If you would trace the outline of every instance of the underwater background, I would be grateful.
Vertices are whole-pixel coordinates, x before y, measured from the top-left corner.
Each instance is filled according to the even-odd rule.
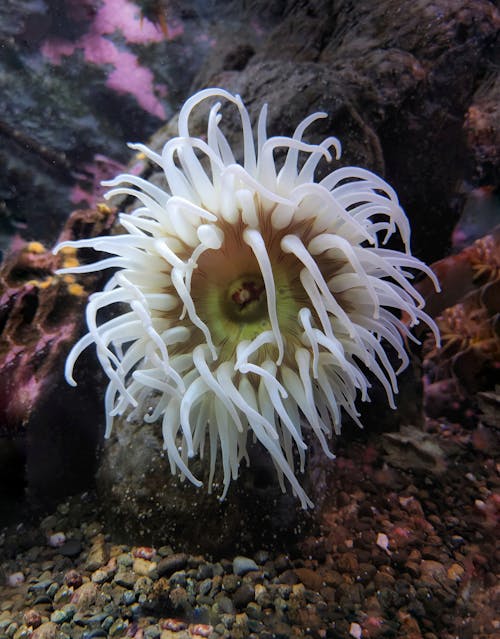
[[[358,0],[0,0],[0,539],[0,639],[123,637],[161,639],[201,637],[301,639],[395,637],[438,639],[495,637],[500,633],[498,524],[500,514],[498,439],[500,419],[500,145],[499,12],[495,2],[447,0]],[[204,87],[220,87],[242,96],[254,123],[267,102],[269,134],[291,135],[300,120],[318,110],[328,115],[307,133],[313,143],[333,134],[343,142],[340,166],[365,166],[392,184],[410,221],[412,253],[432,267],[443,289],[438,295],[426,279],[416,284],[441,332],[441,348],[426,329],[416,333],[422,344],[409,344],[412,364],[400,377],[396,411],[387,407],[383,392],[375,388],[370,404],[361,405],[363,431],[346,418],[341,435],[333,437],[334,461],[324,458],[317,442],[309,442],[304,484],[316,507],[305,514],[292,494],[281,494],[272,467],[251,450],[251,464],[231,486],[224,502],[170,476],[153,427],[125,423],[103,444],[105,377],[91,348],[77,365],[78,390],[64,380],[64,363],[71,346],[83,333],[88,295],[105,285],[104,275],[55,275],[68,258],[51,253],[57,242],[117,233],[117,211],[130,206],[128,199],[104,204],[101,182],[123,172],[156,180],[153,166],[143,154],[129,150],[127,142],[143,142],[157,151],[172,137],[179,109],[189,96]],[[237,133],[229,127],[227,136],[237,149]]]

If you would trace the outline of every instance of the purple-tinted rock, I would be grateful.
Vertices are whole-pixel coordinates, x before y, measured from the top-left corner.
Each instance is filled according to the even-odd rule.
[[[72,252],[65,252],[62,257],[56,257],[39,242],[27,243],[18,239],[0,269],[0,437],[10,441],[22,442],[26,453],[26,474],[28,489],[34,501],[48,500],[88,486],[96,466],[96,450],[102,421],[101,414],[100,393],[95,391],[100,377],[94,373],[82,379],[79,392],[72,392],[64,379],[64,361],[70,347],[80,334],[88,290],[72,276],[55,275],[53,270],[76,259]],[[112,226],[115,216],[110,209],[104,207],[98,210],[77,211],[72,213],[59,239],[75,239],[103,233]],[[99,286],[100,276],[91,276],[84,286]]]

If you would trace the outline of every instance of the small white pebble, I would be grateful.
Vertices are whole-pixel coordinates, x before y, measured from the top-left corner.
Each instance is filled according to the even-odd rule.
[[[361,639],[362,634],[362,630],[361,626],[357,623],[352,622],[349,629],[349,634],[356,639]]]
[[[399,498],[399,502],[403,508],[405,508],[414,500],[413,496],[400,496]]]
[[[376,541],[376,545],[387,552],[389,555],[390,553],[388,546],[389,548],[389,541],[388,536],[384,533],[378,533]]]
[[[7,576],[7,585],[11,587],[16,587],[20,585],[25,582],[24,574],[21,572],[16,572]]]
[[[52,534],[48,536],[48,543],[50,547],[56,548],[60,547],[65,543],[66,539],[65,534],[62,532],[58,532]]]

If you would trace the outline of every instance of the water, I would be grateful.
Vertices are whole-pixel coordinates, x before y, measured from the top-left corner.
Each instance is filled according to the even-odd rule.
[[[250,1],[0,0],[0,434],[0,638],[43,637],[343,637],[492,637],[499,631],[493,597],[497,586],[498,466],[499,265],[497,9],[488,1],[457,9],[453,1],[382,3]],[[105,440],[104,394],[109,380],[90,347],[75,365],[76,390],[64,381],[64,363],[70,348],[83,335],[88,294],[101,290],[113,272],[55,274],[56,269],[95,262],[95,252],[88,248],[52,255],[55,242],[120,233],[113,204],[130,212],[132,200],[124,195],[104,205],[102,181],[125,172],[167,189],[162,172],[129,142],[145,143],[157,153],[177,132],[176,115],[187,97],[205,86],[219,86],[242,96],[256,131],[259,109],[268,102],[268,135],[292,136],[299,121],[316,110],[327,113],[303,134],[310,145],[335,135],[342,143],[342,159],[318,163],[317,181],[339,166],[360,166],[381,175],[396,191],[412,228],[411,253],[434,267],[445,295],[440,298],[427,278],[415,283],[442,335],[440,348],[423,320],[415,330],[420,346],[398,336],[409,324],[410,305],[394,311],[393,336],[370,329],[389,357],[384,371],[398,367],[398,344],[410,353],[411,363],[399,377],[394,411],[380,372],[368,371],[350,345],[344,323],[327,307],[334,334],[361,376],[372,384],[369,404],[346,366],[334,391],[342,409],[342,434],[328,436],[336,415],[321,395],[311,338],[325,328],[320,311],[326,293],[302,277],[298,249],[280,252],[283,233],[261,223],[270,199],[248,181],[238,184],[242,224],[220,223],[224,251],[212,261],[219,239],[208,218],[198,237],[211,244],[189,277],[199,321],[193,329],[195,313],[153,307],[155,336],[148,366],[164,357],[159,343],[172,328],[180,341],[168,345],[171,361],[204,342],[204,321],[232,366],[217,372],[206,350],[209,373],[192,392],[189,417],[199,417],[198,433],[208,419],[218,434],[231,427],[227,469],[218,450],[210,496],[210,437],[195,438],[194,457],[187,460],[188,439],[180,428],[165,451],[160,420],[145,422],[178,380],[151,374],[132,420],[117,415],[110,440]],[[362,280],[346,294],[336,278],[335,299],[358,327],[360,307],[374,323],[373,298]],[[164,267],[154,254],[133,294],[179,293],[166,276],[173,267],[163,252]],[[221,126],[239,163],[246,162],[237,108],[223,105]],[[262,255],[258,261],[244,224],[260,229],[276,283],[277,324],[271,316],[272,298]],[[273,188],[272,162],[283,169],[279,197],[290,197],[286,159],[287,143],[279,142],[257,181]],[[327,257],[310,249],[328,283],[355,262],[338,247]],[[347,217],[372,198],[382,208],[372,222],[383,223],[392,193],[378,183],[345,209]],[[144,335],[143,323],[101,360],[111,366]],[[183,242],[174,249],[187,262],[191,220],[168,210]],[[270,335],[255,355],[236,355],[234,324],[242,341]],[[209,144],[205,108],[190,119],[190,134]],[[96,313],[98,326],[131,309],[124,293],[121,304]],[[195,181],[189,147],[182,144],[174,165]],[[169,474],[184,463],[204,483],[201,489]],[[339,222],[334,234],[361,250],[370,246]],[[242,437],[225,409],[232,402],[244,428],[250,423],[256,436]],[[285,231],[308,242],[319,230],[301,222]],[[279,384],[288,386],[281,415],[267,393]],[[265,390],[262,369],[234,374],[236,359],[271,370]],[[271,419],[281,438],[269,455],[274,439],[258,430]],[[285,334],[283,361],[293,371],[287,376],[279,367],[278,332]],[[352,392],[363,431],[345,411]],[[136,366],[127,364],[120,380],[129,388]],[[292,488],[315,502],[305,513]],[[242,299],[256,280],[262,284],[256,299]],[[304,474],[299,470],[301,437],[307,445]],[[142,321],[146,307],[140,295],[133,310]],[[285,412],[302,433],[287,434]],[[311,219],[322,212],[306,202],[301,205]],[[242,377],[261,389],[253,393],[239,385]],[[297,153],[299,171],[308,157],[305,146]],[[219,137],[218,153],[229,164],[228,151]],[[338,185],[364,183],[360,173]],[[202,384],[217,383],[214,400]],[[244,189],[263,207],[252,209]],[[274,220],[298,214],[283,208]],[[275,464],[285,473],[283,494]],[[166,429],[176,420],[172,402]],[[372,277],[392,280],[375,269]]]

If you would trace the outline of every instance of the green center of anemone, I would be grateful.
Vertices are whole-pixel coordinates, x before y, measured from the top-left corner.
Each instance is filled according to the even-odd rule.
[[[206,286],[200,293],[197,300],[197,308],[203,320],[210,330],[215,346],[221,349],[220,356],[225,359],[230,357],[235,353],[238,343],[245,340],[252,340],[264,331],[270,330],[271,326],[268,315],[267,298],[264,282],[260,274],[245,274],[233,280],[228,284],[212,279],[206,282]]]
[[[269,314],[266,290],[261,273],[249,270],[234,278],[227,277],[227,271],[232,265],[226,264],[224,269],[219,270],[217,274],[205,271],[205,276],[200,278],[193,274],[193,296],[198,314],[209,329],[215,346],[219,349],[219,360],[228,360],[235,356],[238,344],[244,341],[251,341],[265,331],[272,330]],[[276,308],[280,330],[285,341],[298,341],[301,333],[297,319],[298,312],[305,302],[297,294],[296,283],[291,281],[289,271],[282,266],[273,270],[276,300]],[[268,358],[276,359],[275,346],[267,346],[262,348],[258,359]]]

